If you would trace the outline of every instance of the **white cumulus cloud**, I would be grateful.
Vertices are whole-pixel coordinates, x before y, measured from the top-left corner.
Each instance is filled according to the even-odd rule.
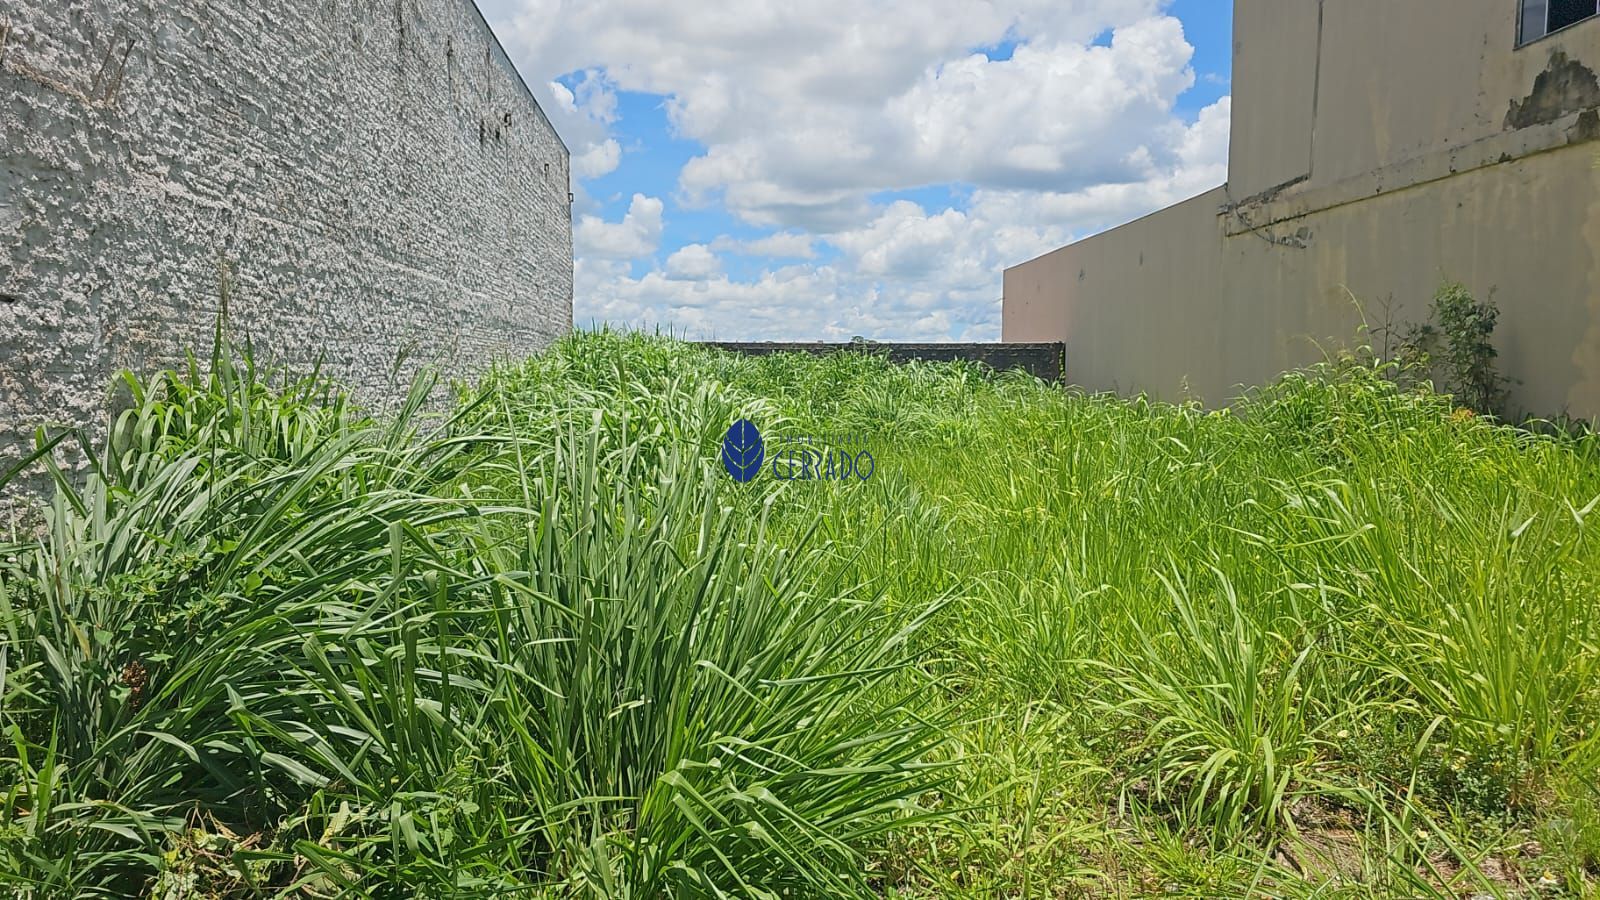
[[[672,184],[635,195],[619,221],[585,212],[575,222],[577,320],[672,327],[696,337],[980,339],[999,337],[1000,270],[1072,240],[1208,189],[1225,180],[1230,105],[1226,97],[1190,121],[1175,111],[1179,96],[1196,84],[1191,45],[1164,0],[813,0],[481,0],[484,10],[573,151],[573,172],[580,182],[617,171],[626,154],[652,151],[618,139],[618,91],[658,94],[676,138],[699,145]],[[747,228],[740,236],[697,237],[649,265],[682,206],[724,209]],[[880,196],[932,187],[951,187],[952,202],[936,204]],[[732,277],[719,254],[740,257]],[[1005,43],[1010,54],[979,52]],[[591,202],[579,183],[580,212]]]
[[[665,271],[668,278],[687,281],[703,281],[717,274],[721,268],[720,260],[710,248],[703,244],[687,244],[668,256],[665,265]]]
[[[653,254],[659,246],[663,227],[663,203],[660,199],[636,193],[632,197],[628,210],[619,222],[608,222],[597,215],[581,215],[573,228],[575,254],[580,256],[612,260],[624,260]]]
[[[712,249],[741,255],[799,259],[813,259],[816,255],[813,238],[803,233],[793,232],[780,232],[753,239],[741,240],[725,236],[720,237],[713,242]]]

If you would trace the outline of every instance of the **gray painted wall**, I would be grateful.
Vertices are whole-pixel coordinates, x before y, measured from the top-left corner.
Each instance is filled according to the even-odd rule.
[[[0,471],[16,460],[24,436],[38,423],[89,424],[100,421],[109,378],[119,369],[172,365],[186,345],[208,350],[225,279],[234,333],[286,361],[316,359],[373,402],[390,392],[396,360],[438,362],[453,373],[468,374],[496,354],[526,354],[571,328],[572,267],[568,154],[470,0],[0,0]]]

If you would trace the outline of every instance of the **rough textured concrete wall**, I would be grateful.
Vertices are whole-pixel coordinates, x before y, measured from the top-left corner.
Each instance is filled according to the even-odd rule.
[[[571,326],[571,262],[568,154],[470,0],[0,0],[0,470],[17,455],[17,436],[37,423],[84,424],[98,420],[108,380],[118,368],[167,366],[187,344],[207,349],[226,281],[233,331],[279,359],[305,363],[317,357],[371,401],[387,396],[396,375],[425,360],[465,374],[495,355],[540,349]]]

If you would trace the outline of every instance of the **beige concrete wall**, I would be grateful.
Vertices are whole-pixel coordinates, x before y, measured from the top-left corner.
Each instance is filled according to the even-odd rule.
[[[1595,69],[1600,60],[1600,22],[1589,22],[1516,49],[1517,0],[1453,0],[1448,4],[1378,0],[1236,0],[1232,137],[1229,182],[1234,199],[1243,200],[1269,188],[1309,175],[1309,187],[1328,185],[1425,154],[1495,136],[1514,126],[1525,127],[1600,104],[1596,90],[1569,81],[1574,74],[1552,64],[1557,54]]]
[[[1364,314],[1369,323],[1419,321],[1443,278],[1462,280],[1479,295],[1493,294],[1503,312],[1497,339],[1503,370],[1519,381],[1512,402],[1526,412],[1600,417],[1600,131],[1600,19],[1515,50],[1516,4],[1507,0],[1459,0],[1442,16],[1437,5],[1376,0],[1237,0],[1234,146],[1228,186],[1011,269],[1005,274],[1004,340],[1065,340],[1068,379],[1090,388],[1227,402],[1242,390],[1355,340]],[[1315,116],[1290,108],[1312,70]],[[1313,12],[1321,24],[1318,53],[1307,53],[1301,36]],[[1295,175],[1309,148],[1309,171]]]
[[[1558,54],[1583,63],[1590,71],[1600,67],[1600,20],[1592,20],[1519,49],[1515,48],[1518,4],[1513,0],[1450,0],[1449,4],[1368,0],[1340,0],[1324,3],[1315,128],[1313,184],[1326,184],[1395,164],[1427,152],[1462,145],[1508,131],[1512,119],[1525,126],[1600,104],[1600,94],[1581,85],[1561,83],[1573,75],[1552,61]],[[1242,11],[1279,0],[1239,0]],[[1268,44],[1273,38],[1267,33],[1239,38]],[[1253,17],[1242,18],[1244,33],[1251,33]],[[1251,127],[1271,128],[1271,121],[1257,121]]]
[[[1100,390],[1160,392],[1175,397],[1187,376],[1212,370],[1225,351],[1224,317],[1219,315],[1224,237],[1217,214],[1225,198],[1221,188],[1186,202],[1004,272],[1003,341],[1022,334],[1066,342],[1066,381]]]
[[[1295,231],[1229,234],[1221,189],[1006,271],[1004,340],[1064,339],[1068,380],[1089,388],[1224,403],[1285,370],[1318,360],[1325,350],[1353,344],[1362,321],[1419,321],[1442,278],[1460,279],[1482,297],[1493,293],[1503,313],[1497,339],[1503,371],[1520,380],[1513,401],[1529,412],[1600,416],[1600,168],[1596,168],[1597,143],[1558,150],[1340,206],[1294,220]]]
[[[1312,144],[1318,68],[1316,64],[1322,11],[1322,0],[1236,0],[1236,12],[1229,170],[1229,184],[1235,197],[1248,197],[1309,176],[1312,165]]]

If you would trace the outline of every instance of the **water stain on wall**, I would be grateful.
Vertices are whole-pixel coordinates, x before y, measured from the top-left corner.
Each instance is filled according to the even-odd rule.
[[[1571,114],[1600,107],[1600,80],[1592,69],[1558,50],[1552,53],[1549,66],[1537,76],[1531,93],[1524,99],[1511,101],[1504,124],[1506,130],[1515,130],[1555,121]]]

